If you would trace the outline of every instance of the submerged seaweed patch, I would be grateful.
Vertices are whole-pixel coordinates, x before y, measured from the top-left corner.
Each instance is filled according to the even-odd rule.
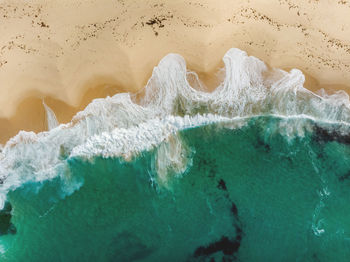
[[[327,143],[328,142],[337,142],[343,144],[350,145],[350,133],[344,134],[334,129],[329,129],[323,128],[317,125],[315,125],[314,128],[314,136],[316,141],[321,142]]]
[[[227,191],[227,189],[225,181],[222,179],[220,179],[218,183],[217,188],[219,188],[221,190]]]
[[[265,142],[259,137],[258,138],[255,145],[254,144],[255,148],[260,149],[260,148],[267,153],[271,151],[271,149],[270,145]]]
[[[338,178],[340,182],[342,182],[350,178],[350,170],[349,172],[343,175]]]
[[[196,257],[203,256],[208,256],[214,254],[218,252],[222,252],[225,255],[232,255],[236,252],[237,252],[240,246],[240,241],[232,240],[230,239],[226,236],[222,236],[220,240],[214,242],[206,246],[201,246],[196,249],[194,253],[195,258]]]
[[[15,234],[17,230],[13,223],[11,223],[12,213],[11,215],[12,209],[12,205],[8,202],[7,201],[4,207],[0,212],[0,236],[2,235],[11,234]]]
[[[221,261],[232,261],[236,259],[236,254],[240,248],[243,235],[242,229],[240,225],[241,224],[238,215],[238,209],[235,203],[229,199],[229,195],[226,195],[226,199],[227,197],[231,203],[230,211],[234,217],[233,221],[233,225],[237,235],[233,238],[223,235],[220,239],[209,244],[197,247],[193,255],[196,259],[197,258],[201,257],[210,259],[210,261],[215,261],[214,255],[222,255]],[[218,187],[222,190],[227,191],[226,185],[223,179],[220,179]]]

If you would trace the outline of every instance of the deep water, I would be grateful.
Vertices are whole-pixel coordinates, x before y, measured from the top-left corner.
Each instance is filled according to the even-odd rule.
[[[187,169],[182,175],[169,171],[165,182],[159,180],[156,168],[156,149],[142,153],[127,162],[119,158],[105,158],[97,157],[91,160],[80,158],[67,158],[67,181],[58,177],[40,184],[28,183],[8,194],[7,204],[0,214],[0,225],[1,261],[24,261],[28,262],[45,261],[260,261],[350,261],[350,140],[346,135],[324,129],[310,120],[304,120],[312,127],[302,135],[289,136],[279,131],[282,119],[274,117],[251,118],[246,126],[234,129],[220,125],[209,125],[181,131],[177,135],[186,147],[187,153],[184,157],[190,158]],[[62,184],[68,181],[81,185],[67,195]]]

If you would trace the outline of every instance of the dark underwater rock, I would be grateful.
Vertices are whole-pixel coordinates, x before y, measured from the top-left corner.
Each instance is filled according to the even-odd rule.
[[[258,136],[258,138],[255,145],[253,146],[257,149],[261,149],[265,152],[267,153],[271,151],[271,148],[269,144],[268,144],[260,138]]]
[[[350,145],[350,133],[344,134],[333,129],[332,130],[323,128],[317,125],[315,125],[313,129],[314,133],[314,137],[317,142],[323,142],[325,143],[334,141],[343,144]]]
[[[216,176],[218,168],[218,166],[215,159],[207,158],[204,157],[206,156],[202,156],[199,160],[198,165],[199,170],[205,173],[208,177],[213,178]]]
[[[227,191],[227,189],[225,181],[222,179],[220,179],[218,183],[217,188],[219,188],[221,190]]]
[[[236,260],[236,254],[240,247],[243,235],[243,232],[240,223],[238,215],[238,209],[236,205],[231,200],[231,208],[230,210],[233,215],[235,219],[234,220],[233,225],[236,231],[236,235],[233,239],[226,236],[221,236],[220,240],[216,241],[204,246],[199,246],[194,252],[193,256],[196,258],[202,258],[211,259],[208,261],[215,261],[215,259],[211,256],[215,255],[220,252],[222,255],[222,259],[219,261],[232,261]],[[220,185],[221,180],[224,184],[224,181],[220,179],[219,184]]]
[[[8,202],[6,202],[4,207],[0,212],[0,236],[2,235],[11,234],[15,234],[16,232],[16,227],[11,222],[12,214],[11,216],[12,207],[10,203]]]
[[[338,178],[340,182],[342,182],[350,178],[350,170],[349,172],[344,175],[343,175]]]
[[[231,209],[231,211],[234,216],[234,217],[238,219],[238,210],[236,205],[234,205],[236,204],[232,202]]]
[[[222,252],[225,255],[232,255],[236,252],[237,252],[240,246],[240,241],[235,240],[237,239],[232,240],[230,239],[226,236],[222,236],[220,240],[214,242],[206,246],[201,246],[196,249],[194,253],[195,257],[212,255],[218,252]]]

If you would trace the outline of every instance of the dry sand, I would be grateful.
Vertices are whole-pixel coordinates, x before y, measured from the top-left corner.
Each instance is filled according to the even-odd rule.
[[[329,90],[343,89],[350,92],[350,0],[211,0],[191,1],[170,0],[166,1],[150,0],[62,0],[0,1],[0,143],[4,143],[21,129],[39,131],[46,129],[44,109],[42,105],[42,98],[54,110],[60,122],[68,122],[76,111],[83,109],[94,97],[102,97],[124,91],[135,91],[143,87],[150,76],[153,68],[163,56],[171,52],[181,54],[186,60],[189,68],[197,72],[207,85],[214,87],[214,73],[221,65],[221,58],[230,47],[237,47],[263,60],[271,66],[285,69],[300,68],[307,76],[306,87],[314,90],[324,87]]]

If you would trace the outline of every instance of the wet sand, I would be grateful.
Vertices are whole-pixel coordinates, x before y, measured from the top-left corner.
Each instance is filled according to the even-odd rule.
[[[237,47],[261,59],[271,66],[284,69],[299,68],[306,74],[306,87],[315,91],[322,87],[331,92],[340,88],[350,93],[350,1],[286,0],[227,1],[222,0],[214,1],[128,1],[84,0],[70,1],[18,1],[0,1],[0,143],[4,143],[20,130],[39,132],[46,129],[45,116],[42,99],[52,108],[61,123],[68,122],[77,111],[81,110],[94,98],[127,91],[135,92],[143,87],[151,75],[152,70],[162,57],[169,53],[179,53],[185,58],[189,69],[197,72],[202,80],[212,89],[216,86],[215,73],[222,65],[221,58],[230,47]]]

